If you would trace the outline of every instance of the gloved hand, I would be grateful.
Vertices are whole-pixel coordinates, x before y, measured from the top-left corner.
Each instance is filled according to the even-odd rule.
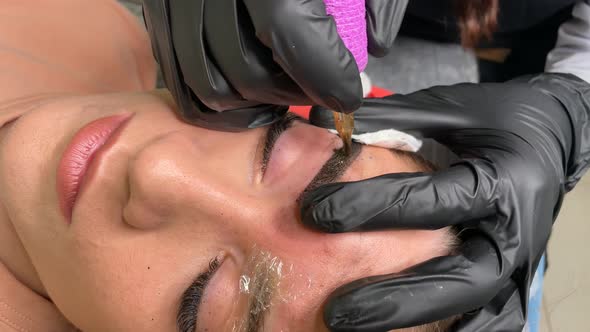
[[[362,88],[356,63],[338,35],[333,19],[327,15],[323,0],[143,0],[144,15],[151,37],[155,55],[162,69],[165,82],[179,104],[180,114],[186,121],[217,129],[234,130],[264,126],[281,117],[287,108],[279,105],[303,105],[316,104],[341,112],[352,112],[361,105]],[[384,55],[391,46],[400,26],[408,0],[366,0],[369,50],[373,55]]]
[[[522,78],[502,84],[462,84],[446,87],[436,87],[407,95],[395,95],[384,99],[366,100],[356,114],[356,133],[372,132],[392,128],[421,137],[433,138],[449,148],[462,159],[457,164],[433,174],[391,174],[359,182],[330,184],[319,188],[301,205],[305,224],[320,230],[332,233],[384,229],[436,229],[457,225],[462,244],[454,256],[436,258],[397,274],[366,278],[344,286],[333,293],[326,306],[324,316],[326,324],[332,331],[381,331],[418,325],[465,313],[456,328],[461,331],[522,331],[525,320],[529,286],[537,264],[544,251],[564,194],[573,188],[587,168],[590,160],[590,85],[570,74],[543,74],[535,77]],[[325,127],[334,127],[329,113],[313,110],[310,122]]]

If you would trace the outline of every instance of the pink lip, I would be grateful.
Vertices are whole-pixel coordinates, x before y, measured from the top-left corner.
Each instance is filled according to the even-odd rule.
[[[71,221],[72,211],[85,177],[87,171],[99,151],[112,146],[112,143],[105,147],[107,142],[126,121],[130,119],[133,114],[124,114],[122,115],[110,116],[93,121],[82,128],[77,132],[63,154],[57,170],[57,188],[60,207],[64,216],[69,224]]]

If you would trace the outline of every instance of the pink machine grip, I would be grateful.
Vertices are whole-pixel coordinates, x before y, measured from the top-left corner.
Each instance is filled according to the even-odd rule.
[[[368,47],[366,23],[366,9],[364,0],[324,0],[328,14],[334,17],[337,27],[338,32],[344,43],[354,57],[360,72],[364,70],[368,61]]]

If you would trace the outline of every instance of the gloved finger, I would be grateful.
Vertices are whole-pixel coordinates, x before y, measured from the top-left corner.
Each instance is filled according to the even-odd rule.
[[[384,331],[421,325],[451,317],[483,307],[497,294],[497,289],[502,286],[501,270],[494,246],[487,238],[481,235],[474,235],[463,244],[459,255],[435,258],[398,274],[364,278],[346,285],[338,289],[330,296],[324,311],[324,319],[330,331]]]
[[[273,58],[294,81],[301,87],[304,92],[314,103],[336,111],[349,113],[356,110],[360,106],[362,95],[362,88],[358,68],[354,58],[343,42],[338,33],[334,19],[326,14],[326,8],[323,0],[274,0],[270,1],[244,0],[255,27],[257,37],[268,47],[272,50]]]
[[[428,90],[424,90],[406,95],[394,95],[383,98],[369,99],[364,99],[361,107],[355,113],[355,134],[360,134],[390,129],[395,129],[417,137],[431,138],[435,139],[447,135],[449,131],[467,128],[488,128],[491,124],[481,121],[482,117],[477,115],[478,108],[459,107],[466,102],[458,97],[456,92],[453,97],[451,87],[437,87]],[[329,111],[321,107],[314,107],[310,114],[310,123],[316,126],[327,128],[334,128],[333,117]],[[465,85],[462,90],[463,95],[474,94],[468,98],[477,98],[481,92],[476,86]]]
[[[390,174],[362,181],[347,183],[336,183],[322,186],[304,196],[301,207],[303,224],[325,232],[334,233],[357,231],[389,229],[437,229],[482,218],[496,213],[494,204],[498,198],[497,187],[499,176],[493,167],[485,161],[476,159],[463,161],[445,170],[434,173],[406,173]]]
[[[192,91],[208,108],[219,111],[250,107],[257,103],[245,100],[227,81],[216,65],[209,57],[203,36],[203,26],[195,26],[196,22],[203,22],[205,14],[203,10],[205,0],[197,1],[168,1],[170,16],[168,20],[160,20],[170,22],[170,26],[160,26],[159,28],[170,32],[180,71],[186,75],[183,75],[184,82],[176,82],[180,84],[184,83],[190,87]],[[155,4],[162,4],[163,0],[155,1],[148,1]],[[185,87],[176,87],[177,91]]]
[[[391,48],[396,37],[402,22],[408,2],[408,0],[366,0],[367,18],[368,50],[373,56],[380,57],[385,56]]]
[[[521,296],[515,283],[510,279],[508,284],[502,289],[494,299],[481,309],[473,313],[465,314],[460,321],[452,327],[454,332],[477,332],[481,331],[498,332],[504,332],[523,331],[526,321],[521,300]]]
[[[243,98],[266,104],[285,105],[293,105],[310,104],[310,100],[288,75],[284,74],[282,68],[275,63],[271,52],[258,40],[244,4],[233,0],[207,0],[205,6],[206,10],[204,31],[208,49],[220,70]],[[220,20],[220,16],[226,19]]]
[[[182,104],[176,110],[185,122],[206,128],[220,131],[233,132],[239,132],[245,130],[267,126],[283,118],[284,114],[288,112],[288,106],[266,105],[260,105],[253,107],[231,110],[220,112],[210,111],[200,105],[198,100],[188,101],[177,97],[178,103]]]

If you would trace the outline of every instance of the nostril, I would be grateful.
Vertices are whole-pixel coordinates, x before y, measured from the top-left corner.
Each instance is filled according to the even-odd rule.
[[[174,183],[167,177],[166,172],[162,172],[162,166],[156,162],[148,161],[146,156],[142,156],[134,161],[130,166],[129,189],[129,199],[123,211],[123,217],[126,223],[133,227],[141,229],[149,229],[158,228],[173,216],[175,204],[174,201]]]
[[[142,229],[158,227],[169,220],[174,219],[175,211],[180,209],[179,205],[183,205],[183,197],[182,192],[187,175],[177,163],[177,153],[170,147],[175,145],[169,143],[169,137],[163,137],[156,141],[151,143],[138,152],[129,164],[129,200],[123,211],[123,217],[130,226]]]
[[[170,211],[166,212],[166,208],[162,205],[158,206],[154,209],[150,204],[141,203],[141,200],[131,199],[123,211],[123,221],[131,227],[143,230],[148,230],[160,228],[169,220],[174,219]]]

